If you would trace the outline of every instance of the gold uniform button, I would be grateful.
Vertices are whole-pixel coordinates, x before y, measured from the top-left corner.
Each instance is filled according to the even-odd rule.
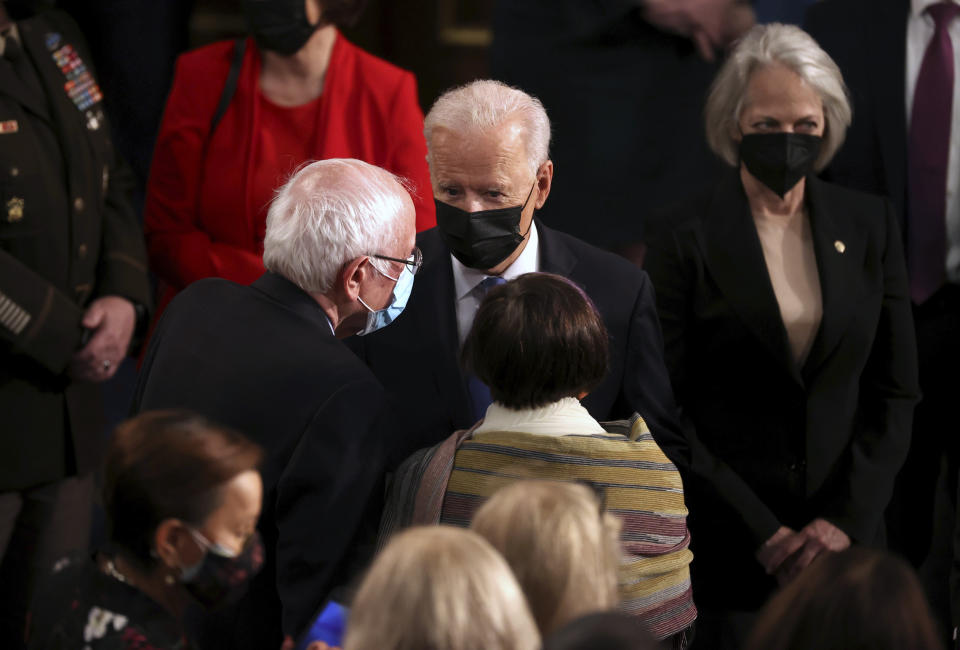
[[[20,171],[18,167],[14,167],[10,168],[10,175],[14,177],[20,176],[19,175]]]
[[[84,200],[80,197],[75,197],[73,204],[75,211],[82,212],[84,208]]]
[[[78,248],[78,255],[80,259],[84,259],[86,256],[87,252],[87,248],[86,244],[80,244]]]

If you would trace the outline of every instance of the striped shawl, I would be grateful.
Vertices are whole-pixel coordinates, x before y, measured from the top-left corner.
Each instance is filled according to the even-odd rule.
[[[679,473],[654,441],[641,417],[635,415],[632,420],[604,424],[607,434],[548,436],[522,433],[458,431],[439,445],[417,452],[400,466],[391,485],[380,533],[381,546],[392,533],[407,526],[441,523],[467,527],[477,509],[500,487],[521,479],[585,480],[604,488],[607,510],[622,521],[621,539],[623,552],[620,575],[621,609],[638,616],[657,638],[664,639],[690,626],[696,618],[689,577],[690,551],[682,483]]]

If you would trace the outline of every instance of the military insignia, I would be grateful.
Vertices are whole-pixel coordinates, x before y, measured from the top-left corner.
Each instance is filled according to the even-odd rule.
[[[103,111],[98,109],[97,111],[89,110],[86,111],[85,116],[87,120],[86,123],[88,130],[95,131],[99,129],[103,121],[104,117]]]
[[[69,43],[51,52],[57,66],[67,79],[64,89],[71,100],[79,110],[84,111],[103,99],[101,90],[77,52]],[[88,119],[88,128],[93,128]]]
[[[56,32],[49,32],[45,34],[45,44],[48,50],[52,52],[57,49],[60,45],[61,39],[61,35]]]
[[[7,222],[12,223],[18,222],[23,219],[24,209],[24,199],[18,197],[14,197],[6,202],[7,213],[6,218]]]
[[[16,133],[19,129],[18,120],[7,120],[5,121],[0,121],[0,134]]]

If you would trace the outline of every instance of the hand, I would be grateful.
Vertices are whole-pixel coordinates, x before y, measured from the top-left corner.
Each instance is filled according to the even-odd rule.
[[[763,567],[768,575],[776,575],[783,562],[799,550],[803,545],[806,539],[788,527],[782,526],[756,551],[756,557]]]
[[[819,518],[812,521],[800,531],[799,535],[804,538],[803,546],[787,561],[781,565],[778,580],[783,584],[794,579],[821,554],[826,551],[837,552],[844,550],[850,546],[850,539],[843,531],[828,521]]]
[[[81,322],[83,326],[93,331],[93,335],[83,348],[75,353],[71,362],[69,373],[75,379],[93,382],[105,381],[114,375],[121,361],[126,356],[136,323],[136,315],[134,306],[129,300],[116,296],[104,296],[92,302],[85,313]]]
[[[724,47],[740,36],[754,24],[754,14],[751,7],[738,0],[644,0],[644,19],[665,32],[678,34],[692,40],[704,60],[713,62],[716,50]]]
[[[294,650],[295,644],[294,640],[290,635],[285,636],[282,644],[280,650]]]

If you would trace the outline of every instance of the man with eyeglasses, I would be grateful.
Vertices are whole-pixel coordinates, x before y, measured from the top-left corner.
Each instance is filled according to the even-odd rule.
[[[422,259],[415,245],[415,210],[408,192],[392,174],[361,161],[332,159],[313,163],[298,171],[279,192],[268,210],[263,261],[268,271],[249,287],[221,279],[202,279],[179,294],[167,309],[147,350],[135,398],[135,411],[185,407],[247,434],[267,450],[262,468],[265,502],[259,525],[266,551],[265,569],[251,582],[250,591],[235,605],[217,613],[208,613],[192,641],[201,648],[279,648],[285,637],[298,638],[334,586],[347,582],[355,564],[362,562],[363,530],[376,506],[390,441],[383,417],[385,393],[376,379],[339,339],[355,334],[365,335],[389,325],[404,308]]]

